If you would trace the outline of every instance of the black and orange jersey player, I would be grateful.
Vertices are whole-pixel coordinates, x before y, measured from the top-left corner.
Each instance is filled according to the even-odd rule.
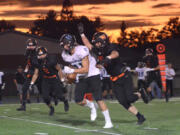
[[[35,65],[36,67],[38,60],[37,62],[37,58],[36,51],[35,51],[37,47],[37,41],[33,39],[28,39],[26,43],[26,50],[25,54],[26,60],[26,67],[24,72],[25,72],[26,77],[25,81],[23,85],[22,92],[23,90],[23,100],[21,105],[20,108],[17,108],[18,111],[25,111],[26,109],[26,102],[27,92],[29,89],[29,87],[32,76],[34,73]]]
[[[111,79],[113,83],[113,91],[116,97],[119,102],[125,109],[133,114],[138,118],[138,123],[136,124],[142,124],[145,120],[144,116],[138,112],[138,111],[134,105],[131,104],[136,101],[142,96],[145,103],[146,102],[147,104],[147,97],[144,92],[138,93],[140,92],[134,93],[133,92],[133,84],[132,80],[131,73],[127,71],[121,59],[122,57],[120,53],[119,54],[119,49],[117,45],[111,44],[110,45],[108,37],[105,33],[101,32],[98,32],[94,34],[92,39],[93,39],[91,43],[89,41],[86,37],[84,33],[81,33],[81,37],[84,44],[98,55],[104,57],[100,57],[103,59],[98,63],[100,64],[99,66],[103,65],[106,69],[109,75],[111,75]]]
[[[50,55],[47,53],[47,49],[43,47],[38,47],[36,50],[38,61],[38,63],[35,68],[34,74],[31,81],[30,86],[30,90],[32,86],[33,86],[39,75],[39,73],[41,73],[42,79],[42,85],[41,83],[42,93],[43,99],[44,101],[50,109],[49,115],[53,115],[54,113],[54,108],[52,104],[51,103],[51,94],[53,93],[59,99],[64,102],[64,110],[67,111],[68,111],[69,107],[68,101],[65,99],[64,94],[64,88],[62,82],[59,80],[64,77],[63,76],[61,68],[59,64],[58,65],[57,57],[54,55]]]

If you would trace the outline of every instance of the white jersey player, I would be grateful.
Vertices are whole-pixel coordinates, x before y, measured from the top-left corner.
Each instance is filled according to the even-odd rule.
[[[67,66],[64,67],[64,72],[67,74],[77,73],[75,93],[75,99],[76,103],[82,106],[86,106],[90,108],[91,110],[91,120],[93,121],[96,119],[97,115],[94,103],[86,99],[84,99],[84,94],[88,92],[92,93],[94,98],[98,104],[104,116],[105,120],[105,124],[104,128],[111,128],[113,127],[109,113],[108,109],[105,104],[102,100],[102,96],[101,87],[100,82],[101,84],[100,75],[100,71],[96,66],[96,62],[95,58],[91,56],[87,47],[80,45],[77,44],[74,36],[70,34],[65,34],[61,37],[60,42],[60,44],[63,48],[62,56],[63,60],[70,63],[71,65],[76,67],[77,68],[73,69]]]

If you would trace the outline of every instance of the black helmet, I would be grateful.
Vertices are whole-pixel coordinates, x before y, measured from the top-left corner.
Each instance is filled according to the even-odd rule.
[[[47,49],[44,47],[38,47],[36,50],[36,52],[37,56],[41,56],[42,55],[47,54]]]
[[[103,45],[100,46],[103,47],[109,44],[109,39],[107,35],[103,32],[97,32],[93,35],[92,44],[94,45],[98,42],[99,42]]]
[[[93,35],[92,42],[93,45],[96,49],[96,53],[97,51],[98,55],[102,55],[105,47],[109,44],[109,39],[107,35],[103,32],[97,32]],[[97,48],[96,43],[100,42],[101,44],[99,48],[98,46]]]
[[[68,45],[69,46],[69,50],[65,50],[69,52],[76,46],[76,39],[74,35],[70,34],[65,34],[61,36],[60,41],[60,46],[64,48],[65,45]]]
[[[145,54],[148,55],[152,55],[153,53],[153,49],[149,48],[148,47],[145,51]]]
[[[37,41],[34,39],[28,39],[26,43],[27,46],[37,46]]]

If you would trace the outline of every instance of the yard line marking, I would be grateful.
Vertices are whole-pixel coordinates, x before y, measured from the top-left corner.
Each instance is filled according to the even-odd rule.
[[[61,124],[49,123],[38,121],[31,120],[27,119],[18,118],[6,116],[0,116],[2,118],[6,118],[14,120],[18,120],[23,121],[34,123],[48,125],[60,127],[72,129],[77,131],[92,132],[101,133],[109,135],[123,135],[121,134],[109,132],[104,131],[95,129],[96,130],[83,129],[74,127]]]
[[[149,130],[158,130],[158,128],[145,127],[144,129]]]
[[[48,135],[48,133],[33,133],[36,135]]]

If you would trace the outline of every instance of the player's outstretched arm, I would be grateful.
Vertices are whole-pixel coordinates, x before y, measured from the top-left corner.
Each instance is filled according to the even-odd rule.
[[[84,32],[84,27],[82,23],[78,24],[77,28],[78,26],[78,30],[84,45],[87,47],[88,47],[89,51],[90,50],[94,47],[93,46],[89,41],[85,35]]]

